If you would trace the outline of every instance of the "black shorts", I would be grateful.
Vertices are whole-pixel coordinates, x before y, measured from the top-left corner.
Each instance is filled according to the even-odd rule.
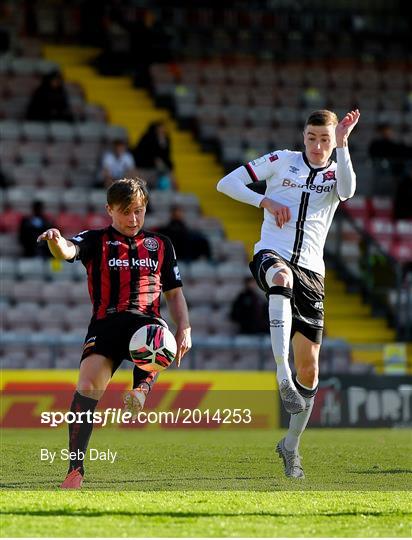
[[[112,375],[118,368],[123,360],[127,360],[132,361],[129,354],[129,343],[131,338],[136,331],[143,326],[149,324],[160,324],[167,327],[166,323],[161,318],[149,317],[130,312],[125,311],[110,315],[101,320],[92,320],[89,326],[85,340],[82,353],[81,362],[86,358],[92,354],[99,354],[111,359],[113,363]]]
[[[324,321],[324,310],[323,306],[324,296],[324,278],[319,274],[299,266],[292,264],[273,250],[261,250],[254,256],[253,260],[249,265],[252,274],[260,288],[268,294],[269,288],[265,276],[268,269],[277,263],[281,263],[287,266],[292,271],[293,277],[293,295],[291,300],[292,310],[292,327],[291,338],[297,330],[314,343],[320,344],[322,340]]]

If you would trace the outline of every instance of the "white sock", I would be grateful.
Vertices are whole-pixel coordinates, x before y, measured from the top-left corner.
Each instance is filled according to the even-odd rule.
[[[269,295],[269,311],[270,331],[272,348],[277,368],[277,378],[279,385],[282,380],[286,379],[293,385],[291,371],[289,365],[289,348],[292,320],[291,299],[279,294],[280,295]]]
[[[313,407],[315,396],[308,398],[303,397],[306,403],[306,409],[300,413],[293,415],[291,415],[288,432],[285,438],[285,446],[287,450],[292,451],[297,451],[299,446],[300,438],[302,434],[305,429],[311,414]]]

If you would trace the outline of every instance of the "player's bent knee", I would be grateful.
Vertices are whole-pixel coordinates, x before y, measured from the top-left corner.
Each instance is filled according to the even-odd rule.
[[[291,288],[293,287],[293,275],[291,271],[287,266],[281,265],[275,265],[267,270],[266,275],[266,280],[269,286],[270,287],[277,286]]]
[[[95,399],[99,399],[103,394],[105,389],[102,389],[100,384],[96,381],[89,379],[84,379],[79,381],[77,386],[77,390],[81,395]]]
[[[303,367],[298,370],[297,378],[300,383],[305,386],[310,388],[314,388],[318,383],[318,375],[319,371],[317,365],[310,365],[312,366]]]

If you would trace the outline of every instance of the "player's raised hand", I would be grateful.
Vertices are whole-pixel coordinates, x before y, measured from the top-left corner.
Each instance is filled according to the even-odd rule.
[[[343,145],[343,142],[347,139],[354,128],[358,122],[360,115],[358,108],[347,113],[341,121],[336,125],[335,132],[337,144],[338,147]]]
[[[45,241],[49,241],[53,242],[57,244],[62,238],[62,236],[59,230],[55,228],[50,228],[44,232],[37,238],[37,242]]]
[[[177,345],[177,351],[175,361],[178,368],[180,366],[180,362],[184,355],[189,351],[192,346],[191,333],[191,328],[187,328],[182,330],[177,330],[175,337]]]
[[[260,205],[263,208],[267,209],[275,218],[276,223],[278,227],[282,228],[284,224],[291,220],[290,208],[286,206],[279,203],[269,198],[265,197],[262,201]]]

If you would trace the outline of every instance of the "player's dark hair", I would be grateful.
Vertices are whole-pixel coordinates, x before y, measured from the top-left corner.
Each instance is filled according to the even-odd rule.
[[[140,178],[137,177],[133,178],[123,179],[113,182],[107,191],[107,204],[111,207],[118,205],[122,211],[126,210],[137,200],[141,200],[146,206],[148,202],[149,196],[145,181]]]
[[[319,126],[325,126],[330,124],[337,125],[339,122],[337,115],[333,112],[325,109],[323,110],[317,110],[312,112],[307,119],[305,125],[305,129],[308,125]]]

